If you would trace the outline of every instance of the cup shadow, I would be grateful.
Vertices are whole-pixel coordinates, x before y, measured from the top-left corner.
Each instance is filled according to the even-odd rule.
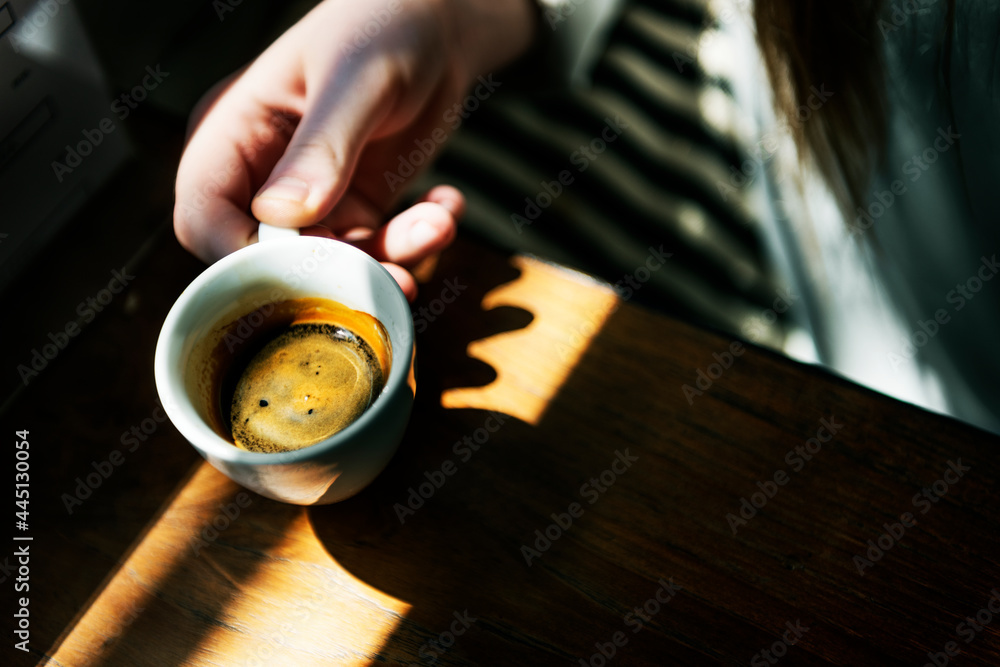
[[[246,491],[207,466],[171,426],[163,426],[171,441],[155,443],[171,451],[170,477],[153,463],[157,452],[149,447],[140,448],[134,456],[145,461],[146,478],[157,478],[156,494],[145,494],[143,506],[151,510],[135,518],[134,546],[151,530],[152,538],[136,548],[144,549],[135,564],[141,569],[150,563],[157,545],[174,544],[168,562],[154,566],[155,578],[142,571],[128,574],[129,583],[122,584],[120,572],[131,552],[113,553],[114,565],[88,568],[89,600],[81,600],[77,619],[63,619],[52,627],[62,627],[63,635],[73,630],[80,615],[88,612],[108,586],[113,589],[110,597],[132,597],[113,636],[92,649],[90,665],[147,664],[153,655],[158,664],[188,664],[216,630],[231,630],[236,622],[232,605],[258,598],[250,583],[272,559],[269,554],[280,547],[289,531],[310,510],[269,500]],[[446,387],[490,382],[496,376],[489,365],[469,359],[444,374],[426,372],[419,382],[413,422],[396,458],[407,462],[422,451],[420,437],[430,413],[426,405]],[[77,531],[90,534],[89,539],[111,549],[119,548],[119,541],[105,545],[95,536],[103,522],[111,521],[120,512],[110,505],[119,494],[118,483],[128,483],[132,490],[149,480],[127,479],[125,475],[113,476],[114,490],[100,495],[107,503],[88,502],[82,515],[71,517]],[[501,308],[479,320],[470,333],[476,338],[525,327],[532,315],[520,309]],[[498,284],[517,278],[518,270],[509,267],[486,278],[462,275],[460,297],[471,303]],[[63,487],[91,453],[78,449],[72,461],[59,466]],[[418,358],[436,358],[433,328],[418,340]],[[453,326],[458,307],[434,316],[431,326],[443,333]],[[155,405],[147,366],[137,364],[131,377],[138,374],[150,405]],[[426,285],[425,305],[443,291],[456,285],[433,278]],[[141,356],[150,358],[156,332],[151,328]],[[61,638],[46,641],[49,657],[59,651]],[[223,520],[225,508],[239,507],[238,518]],[[172,625],[177,631],[167,636],[157,629]],[[140,580],[146,580],[138,590],[122,591]],[[169,305],[169,297],[164,297],[159,309]],[[348,501],[354,507],[364,507],[364,503]],[[78,426],[84,419],[64,422]],[[211,531],[219,521],[218,537]],[[206,529],[210,534],[208,542],[203,542]],[[92,530],[82,525],[93,520]],[[268,602],[262,597],[258,602],[263,607]],[[359,497],[371,495],[366,489]]]
[[[627,503],[608,499],[591,510],[577,492],[583,479],[560,461],[576,447],[592,450],[608,443],[566,442],[574,427],[561,419],[544,419],[536,425],[486,410],[446,410],[426,396],[410,423],[406,449],[368,490],[345,502],[308,511],[316,535],[329,554],[352,575],[413,606],[370,664],[485,664],[485,656],[502,655],[504,664],[570,664],[594,651],[594,639],[609,640],[615,630],[621,630],[627,601],[641,602],[655,594],[659,574],[668,574],[652,562],[647,572],[635,572],[594,556],[606,541],[627,540],[617,516],[624,512],[643,511],[641,497],[664,503],[653,479],[637,485]],[[663,664],[649,656],[668,654],[665,625],[644,634],[627,664]],[[556,540],[540,539],[534,530],[546,531],[557,513],[564,522],[571,502],[581,503],[589,521],[573,523],[571,531],[550,529]],[[650,516],[647,539],[656,542],[666,537],[667,523]],[[490,427],[496,428],[475,452],[459,445]],[[614,462],[614,447],[592,474],[598,475]],[[450,477],[441,472],[447,460],[458,468]],[[675,657],[685,652],[674,645],[668,648]],[[691,654],[686,663],[697,662],[697,655]],[[641,550],[654,553],[647,542]]]
[[[535,425],[503,413],[480,409],[442,407],[441,397],[448,389],[483,386],[497,378],[497,369],[467,354],[468,343],[529,325],[535,315],[510,305],[479,312],[478,305],[500,277],[517,278],[508,258],[488,256],[479,269],[492,280],[468,275],[469,291],[460,297],[465,303],[443,311],[418,340],[419,381],[415,407],[400,451],[379,478],[361,494],[336,505],[308,509],[314,533],[331,557],[358,578],[412,606],[371,664],[479,664],[483,656],[502,655],[505,664],[550,664],[554,661],[570,661],[605,633],[604,628],[622,624],[616,599],[647,598],[656,591],[656,576],[615,568],[600,572],[607,564],[588,556],[592,544],[616,537],[617,512],[641,509],[616,507],[613,500],[598,506],[586,528],[578,524],[550,546],[556,557],[542,550],[534,557],[522,547],[535,547],[535,528],[543,530],[574,501],[580,501],[579,461],[565,466],[565,456],[602,462],[591,473],[597,476],[615,460],[614,446],[582,438],[571,390],[552,399],[569,410],[548,411]],[[653,655],[665,640],[660,632],[647,632],[641,640],[651,646],[633,656],[633,665],[641,655]],[[603,579],[622,582],[612,590],[591,590],[588,582]],[[447,264],[436,267],[435,280],[454,279]],[[438,297],[436,288],[430,288],[414,308],[418,315],[424,302]],[[657,494],[652,479],[639,487],[646,496]],[[663,534],[664,525],[650,526],[652,540]],[[570,559],[572,567],[553,566],[553,559]],[[600,601],[603,611],[596,615],[589,601]]]
[[[640,308],[618,308],[604,321],[541,416],[530,422],[486,410],[442,407],[441,393],[477,377],[478,362],[468,360],[461,319],[425,347],[430,360],[401,452],[370,488],[346,502],[307,511],[315,534],[331,558],[360,580],[410,606],[369,664],[658,665],[743,664],[797,622],[814,629],[795,647],[794,664],[827,665],[834,653],[846,664],[896,665],[923,659],[918,647],[895,638],[894,632],[934,637],[936,615],[925,613],[930,606],[959,616],[979,602],[984,583],[939,581],[929,588],[912,582],[947,576],[948,569],[922,570],[917,554],[940,550],[939,530],[978,554],[992,553],[993,532],[957,533],[942,512],[935,527],[912,533],[912,566],[903,557],[885,579],[859,581],[850,559],[859,547],[857,525],[890,518],[857,489],[868,488],[889,502],[912,491],[911,470],[934,474],[948,453],[932,434],[955,423],[910,414],[912,424],[884,416],[904,409],[836,377],[802,383],[803,372],[775,353],[752,348],[707,392],[690,402],[680,388],[732,341],[698,328],[663,320]],[[726,519],[757,481],[767,479],[790,451],[816,433],[818,418],[833,414],[856,430],[824,446],[823,463],[793,479],[751,525],[734,531]],[[994,439],[970,434],[967,457],[988,460]],[[887,475],[884,461],[907,460]],[[465,314],[472,330],[483,313]],[[856,465],[861,451],[876,463]],[[668,330],[669,341],[648,334]]]

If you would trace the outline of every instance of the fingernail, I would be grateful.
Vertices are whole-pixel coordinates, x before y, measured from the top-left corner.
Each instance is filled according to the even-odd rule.
[[[291,177],[278,177],[273,183],[256,196],[260,198],[276,199],[300,203],[305,203],[309,193],[309,185],[305,182],[299,179]]]
[[[444,208],[453,215],[457,212],[458,207],[458,203],[451,199],[445,199],[435,202]]]
[[[441,233],[426,220],[418,220],[412,227],[409,232],[409,240],[412,245],[417,248],[423,248],[437,241]]]

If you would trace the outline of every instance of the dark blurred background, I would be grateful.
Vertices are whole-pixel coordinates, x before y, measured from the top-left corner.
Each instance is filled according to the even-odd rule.
[[[52,352],[85,331],[99,313],[114,271],[125,274],[171,233],[173,178],[183,145],[188,114],[201,95],[215,82],[245,64],[312,6],[312,2],[177,0],[169,2],[129,2],[124,0],[12,1],[0,4],[0,259],[0,289],[8,324],[3,328],[4,372],[0,377],[0,400],[5,411],[43,365],[57,362]]]

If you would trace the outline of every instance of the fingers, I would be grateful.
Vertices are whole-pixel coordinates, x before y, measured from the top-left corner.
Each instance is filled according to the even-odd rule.
[[[417,285],[412,275],[404,268],[396,264],[388,262],[382,262],[383,267],[391,274],[398,284],[406,297],[407,301],[411,302],[417,297]]]
[[[206,263],[211,263],[243,247],[256,240],[257,222],[251,219],[228,199],[217,197],[204,199],[204,206],[193,206],[186,202],[198,199],[187,194],[187,188],[179,188],[174,213],[174,227],[177,238],[183,247]]]
[[[458,217],[452,210],[460,215],[464,209],[464,198],[455,188],[440,187],[428,193],[428,197],[434,196],[435,201],[423,201],[402,212],[376,231],[370,238],[356,241],[355,245],[381,261],[407,266],[415,265],[427,257],[444,249],[455,237]]]
[[[179,165],[175,187],[174,225],[177,236],[182,245],[206,262],[212,262],[246,245],[258,226],[247,213],[254,185],[262,181],[269,165],[276,161],[292,127],[291,122],[262,109],[244,109],[240,112],[222,111],[218,108],[213,109],[192,136]],[[228,116],[227,130],[221,130],[218,116]]]
[[[301,66],[303,99],[302,120],[279,161],[252,201],[251,210],[257,219],[278,226],[302,227],[323,222],[350,191],[358,192],[380,216],[391,209],[394,190],[386,182],[386,174],[395,169],[401,149],[431,134],[442,122],[442,114],[467,83],[449,68],[441,46],[446,21],[431,3],[402,3],[399,17],[388,24],[361,50],[347,51],[343,45],[356,37],[356,25],[365,25],[372,19],[367,3],[320,3],[309,16],[282,37],[275,53],[292,52]],[[357,212],[349,209],[347,218]]]
[[[374,204],[370,199],[355,188],[351,188],[343,196],[328,216],[319,223],[336,234],[340,235],[356,229],[363,229],[374,230],[385,221],[385,213],[382,206]]]
[[[246,66],[240,69],[219,81],[204,93],[191,111],[188,121],[186,136],[190,138],[201,122],[219,99],[224,96],[236,80],[240,77]]]
[[[409,137],[395,134],[404,128],[422,137],[440,124],[442,100],[429,104],[431,92],[449,98],[455,81],[435,87],[438,72],[415,53],[405,67],[398,55],[408,33],[402,23],[392,41],[388,27],[379,38],[387,41],[350,58],[340,56],[330,26],[340,26],[352,8],[321,4],[316,11],[331,11],[327,19],[299,22],[240,74],[219,84],[199,105],[194,128],[180,164],[176,183],[175,230],[181,243],[207,263],[255,241],[257,220],[280,226],[301,228],[303,233],[351,239],[351,229],[364,231],[370,238],[355,241],[381,261],[406,267],[445,247],[454,236],[457,221],[464,209],[464,200],[455,188],[435,188],[416,206],[380,226],[392,204],[393,188],[379,187],[386,162],[395,160]],[[404,270],[400,281],[413,280]],[[359,173],[359,160],[367,166]]]
[[[174,227],[181,244],[205,262],[212,262],[248,244],[256,231],[257,223],[248,213],[251,197],[278,160],[298,122],[292,113],[278,113],[273,109],[295,109],[294,95],[288,92],[294,85],[294,75],[289,74],[290,79],[283,84],[276,82],[272,87],[276,100],[263,100],[256,94],[252,82],[260,77],[224,82],[211,91],[198,106],[203,115],[192,132],[178,168],[175,189]],[[214,97],[220,88],[226,91]]]
[[[252,201],[251,210],[257,219],[277,226],[300,227],[317,223],[327,216],[346,191],[364,146],[393,107],[396,84],[387,68],[375,59],[352,61],[338,61],[322,83],[316,83],[309,89],[318,91],[313,99],[308,100],[303,118],[281,158],[274,167],[267,181]]]
[[[385,222],[384,205],[375,204],[358,188],[352,186],[343,196],[328,216],[318,224],[334,233],[336,237],[344,237],[353,231],[368,230],[375,230]],[[439,204],[448,210],[456,221],[464,215],[465,199],[461,192],[452,186],[440,185],[434,187],[417,201],[424,202],[433,202]],[[365,234],[359,238],[367,238],[371,234]]]
[[[321,221],[346,188],[363,145],[391,106],[392,77],[387,66],[378,67],[378,58],[340,59],[303,50],[302,44],[316,42],[298,26],[289,31],[234,80],[222,82],[207,95],[197,112],[204,114],[190,138],[179,167],[176,185],[175,230],[182,244],[208,263],[247,244],[255,232],[256,219],[280,226],[303,227]],[[253,200],[254,195],[263,189],[263,196]],[[320,44],[331,42],[327,34]]]
[[[421,201],[427,201],[439,204],[449,211],[456,221],[460,220],[464,216],[465,208],[465,199],[463,194],[455,187],[448,185],[439,185],[434,187],[425,194]]]
[[[444,249],[454,238],[458,221],[465,211],[465,200],[461,192],[452,186],[442,185],[433,188],[425,194],[421,201],[363,237],[354,239],[350,236],[351,229],[342,229],[335,233],[325,226],[316,225],[302,229],[303,234],[332,238],[337,237],[351,242],[380,261],[398,283],[408,301],[412,302],[416,297],[418,289],[415,279],[404,266],[414,266],[427,257]],[[371,230],[381,222],[381,216],[369,206],[361,206],[362,197],[358,197],[357,217],[353,218],[353,230]],[[351,192],[344,199],[351,200]]]

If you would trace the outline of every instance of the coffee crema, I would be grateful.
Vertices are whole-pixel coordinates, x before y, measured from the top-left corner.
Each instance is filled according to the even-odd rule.
[[[387,332],[376,318],[328,299],[312,297],[266,303],[212,331],[208,387],[217,429],[233,444],[248,451],[271,453],[292,451],[320,443],[355,421],[376,400],[388,378],[391,364],[391,349]]]

